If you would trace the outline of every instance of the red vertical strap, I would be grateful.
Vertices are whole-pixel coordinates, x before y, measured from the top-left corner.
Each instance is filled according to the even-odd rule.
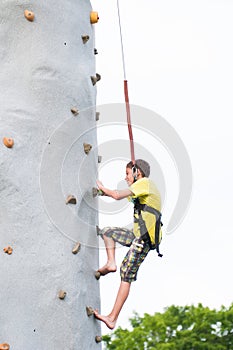
[[[130,143],[131,161],[132,159],[133,164],[135,164],[134,144],[133,137],[133,135],[131,122],[130,109],[129,100],[128,91],[128,87],[127,80],[124,80],[124,92],[125,98],[126,110],[127,118],[128,128]]]

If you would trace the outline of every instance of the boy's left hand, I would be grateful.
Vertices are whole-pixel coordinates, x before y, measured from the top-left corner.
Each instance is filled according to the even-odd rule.
[[[97,180],[96,183],[97,183],[98,189],[103,190],[104,187],[101,181]]]

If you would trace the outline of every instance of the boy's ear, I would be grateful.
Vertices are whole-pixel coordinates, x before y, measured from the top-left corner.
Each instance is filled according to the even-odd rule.
[[[140,176],[142,176],[142,174],[139,168],[137,168],[137,177]]]

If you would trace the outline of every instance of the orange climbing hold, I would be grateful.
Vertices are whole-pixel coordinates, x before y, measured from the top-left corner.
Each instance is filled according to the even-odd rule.
[[[28,10],[25,10],[24,13],[25,18],[29,21],[31,22],[34,21],[35,16],[33,12]]]
[[[89,154],[90,150],[91,152],[92,146],[91,144],[83,143],[84,151],[86,154]]]
[[[12,148],[14,144],[14,140],[12,138],[4,137],[3,140],[4,145],[8,148]]]
[[[77,254],[80,250],[81,246],[80,242],[77,242],[73,248],[72,252],[73,254]]]
[[[93,24],[97,23],[99,19],[98,12],[92,11],[90,13],[90,20],[91,24]]]
[[[65,292],[67,291],[60,290],[58,295],[59,299],[63,300],[64,299],[65,299],[67,293]]]
[[[10,345],[7,343],[3,343],[1,344],[0,345],[0,350],[9,350],[10,349]]]
[[[76,204],[77,202],[76,198],[74,197],[76,196],[70,195],[69,194],[66,200],[66,204]]]
[[[10,246],[8,246],[4,248],[3,251],[9,255],[11,255],[13,251],[13,248]]]

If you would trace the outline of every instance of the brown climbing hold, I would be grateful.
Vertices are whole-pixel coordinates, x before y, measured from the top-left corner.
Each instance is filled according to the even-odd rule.
[[[97,73],[96,74],[97,81],[99,81],[101,79],[101,75]]]
[[[92,193],[93,197],[96,197],[98,194],[98,189],[94,187],[92,189]]]
[[[26,19],[31,22],[35,20],[34,19],[35,16],[33,12],[28,10],[25,10],[24,13]]]
[[[1,344],[0,345],[0,350],[9,350],[10,349],[10,345],[7,343],[3,343]]]
[[[99,196],[103,196],[104,195],[103,191],[98,189],[98,188],[93,187],[92,189],[92,193],[93,197]]]
[[[91,76],[91,79],[93,86],[101,79],[101,75],[97,73],[96,72],[96,76]]]
[[[74,247],[72,251],[73,254],[77,254],[80,250],[81,246],[80,242],[77,242]]]
[[[63,300],[64,299],[65,299],[67,293],[65,292],[67,291],[60,290],[58,295],[59,299]]]
[[[96,227],[97,236],[103,236],[101,232],[101,230],[97,224]]]
[[[77,108],[73,107],[72,106],[71,111],[73,114],[74,116],[75,114],[75,116],[79,114],[79,112]]]
[[[86,312],[88,317],[89,317],[94,314],[94,312],[93,308],[89,306],[90,307],[86,306]]]
[[[99,280],[101,275],[99,271],[96,271],[95,273],[95,277],[98,281]]]
[[[8,246],[4,248],[3,251],[9,255],[11,255],[13,251],[13,248],[10,246]]]
[[[96,112],[96,121],[98,121],[99,120],[100,112]]]
[[[76,204],[77,202],[76,198],[74,197],[76,196],[70,195],[69,194],[66,200],[66,204]]]
[[[102,341],[102,337],[97,335],[95,338],[96,343],[100,343]]]
[[[91,24],[93,24],[97,23],[99,19],[98,12],[92,11],[90,13],[90,20]]]
[[[84,148],[84,152],[87,154],[89,154],[90,150],[92,149],[92,145],[91,144],[83,143]]]
[[[87,35],[82,35],[82,40],[84,44],[89,40],[89,36]]]
[[[13,138],[4,137],[3,140],[4,145],[8,148],[12,148],[14,144],[14,142]]]
[[[91,76],[91,79],[93,86],[96,84],[97,80],[98,79],[94,76]]]
[[[102,159],[102,156],[98,156],[98,163],[101,163]]]

